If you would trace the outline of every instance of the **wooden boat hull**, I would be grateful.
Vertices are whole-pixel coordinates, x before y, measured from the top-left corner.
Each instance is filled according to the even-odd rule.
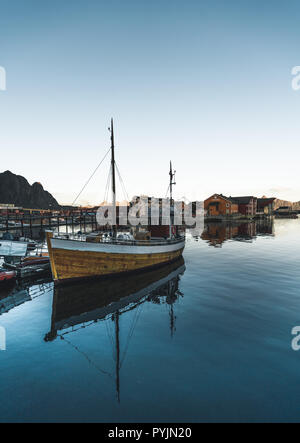
[[[67,282],[77,279],[91,278],[121,274],[127,272],[134,272],[172,262],[182,255],[184,247],[184,241],[156,246],[136,246],[104,243],[100,244],[90,243],[73,240],[64,240],[51,237],[51,233],[47,233],[47,239],[52,273],[55,283]]]

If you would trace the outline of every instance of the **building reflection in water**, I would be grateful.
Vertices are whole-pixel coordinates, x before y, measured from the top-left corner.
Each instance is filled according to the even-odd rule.
[[[251,242],[259,236],[274,236],[274,223],[273,218],[269,220],[254,220],[247,222],[209,222],[205,223],[204,229],[201,235],[201,239],[207,242],[210,246],[221,247],[223,243],[229,240],[247,242]]]
[[[79,283],[75,285],[59,286],[54,289],[51,324],[51,329],[45,336],[45,341],[51,341],[59,337],[65,340],[86,358],[92,365],[93,363],[86,354],[68,340],[68,335],[81,328],[85,328],[100,321],[108,322],[107,331],[109,330],[109,324],[113,324],[114,333],[112,339],[114,344],[115,378],[117,398],[120,402],[120,371],[128,345],[128,341],[121,340],[126,343],[125,349],[121,349],[120,342],[120,317],[131,311],[136,310],[137,315],[140,306],[147,302],[169,306],[169,318],[170,334],[173,335],[176,328],[175,321],[174,304],[183,295],[179,289],[179,281],[185,270],[184,259],[180,258],[175,262],[161,267],[157,270],[150,270],[133,275],[108,278],[87,283]],[[133,318],[133,324],[130,330],[131,337],[138,318],[135,314]],[[98,368],[102,374],[106,372]]]
[[[38,279],[32,280],[26,280],[24,279],[16,284],[15,282],[8,283],[0,288],[0,315],[7,313],[11,310],[24,303],[32,300],[44,294],[52,291],[53,285],[52,278],[50,275],[46,275],[43,277]]]

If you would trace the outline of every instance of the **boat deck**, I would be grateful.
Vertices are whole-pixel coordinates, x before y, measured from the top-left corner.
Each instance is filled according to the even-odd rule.
[[[174,238],[170,239],[160,238],[153,238],[149,240],[122,239],[118,238],[114,239],[110,237],[103,237],[101,238],[97,238],[96,244],[111,244],[115,245],[138,246],[158,246],[176,244],[185,241],[185,236],[181,236]],[[56,239],[84,242],[87,242],[87,238],[91,239],[92,238],[100,234],[88,235],[64,234],[60,234],[56,233],[58,234],[54,234],[53,238]]]

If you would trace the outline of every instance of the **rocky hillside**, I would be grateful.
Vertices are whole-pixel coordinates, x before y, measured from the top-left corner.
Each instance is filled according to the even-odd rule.
[[[0,174],[0,203],[10,203],[20,207],[38,209],[59,209],[60,206],[53,196],[48,192],[44,190],[42,185],[36,182],[31,186],[23,176],[16,175],[9,171],[6,171]]]

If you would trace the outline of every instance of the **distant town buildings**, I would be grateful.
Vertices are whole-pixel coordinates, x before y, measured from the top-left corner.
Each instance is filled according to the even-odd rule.
[[[227,197],[222,194],[214,194],[204,201],[204,208],[206,215],[211,218],[216,217],[224,217],[228,216],[235,217],[240,217],[242,216],[252,218],[261,215],[272,215],[274,211],[274,204],[275,198],[258,198],[254,196],[231,196]]]
[[[272,215],[274,211],[275,198],[261,198],[257,199],[257,214]]]
[[[238,205],[238,212],[243,215],[250,216],[255,216],[257,211],[257,198],[252,196],[246,196],[244,197],[229,197],[232,198]]]
[[[231,215],[238,214],[238,203],[229,197],[225,197],[224,195],[220,194],[215,194],[210,197],[204,201],[204,209],[209,217],[210,216]]]
[[[270,198],[266,197],[258,198],[254,196],[227,196],[215,193],[203,202],[190,202],[193,217],[195,217],[197,205],[201,206],[202,215],[204,207],[204,217],[214,219],[233,218],[262,218],[272,216],[289,216],[300,213],[300,209],[297,209],[296,203],[286,202],[280,205],[282,201],[275,198]],[[103,202],[99,205],[95,206],[61,206],[59,210],[54,208],[44,209],[36,209],[20,207],[10,203],[0,203],[0,214],[1,218],[15,215],[19,217],[26,214],[37,215],[45,215],[49,214],[66,216],[75,215],[81,216],[88,215],[95,215],[99,206],[110,205],[108,202]],[[174,209],[172,204],[177,203],[176,211],[178,211],[178,203],[181,203],[180,211],[182,211],[182,217],[185,210],[185,206],[183,201],[176,201],[167,199],[143,196],[148,204],[148,216],[156,216],[160,218],[165,217],[162,212],[163,203],[171,204],[171,216],[174,216]],[[120,213],[128,213],[131,207],[140,201],[141,197],[136,196],[130,201],[117,202],[117,218]]]

